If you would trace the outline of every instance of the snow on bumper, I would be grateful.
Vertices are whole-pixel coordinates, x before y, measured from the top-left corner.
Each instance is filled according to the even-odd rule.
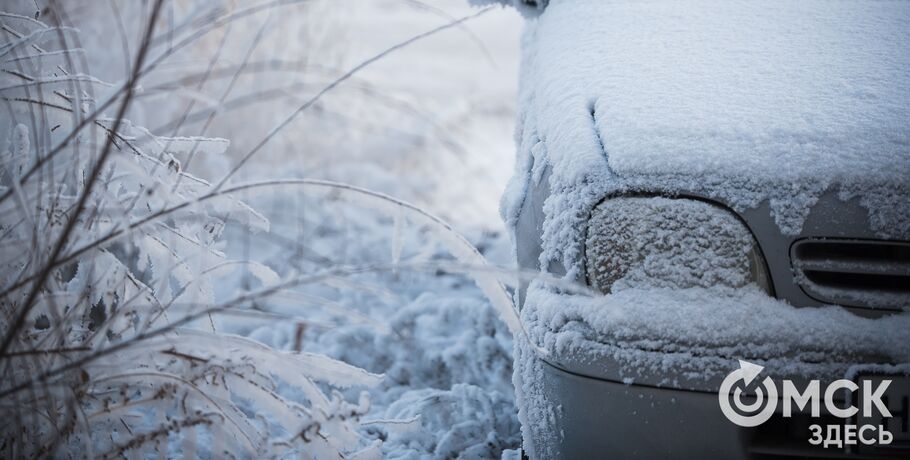
[[[647,289],[629,288],[602,297],[562,293],[536,283],[530,289],[522,314],[530,339],[551,353],[550,364],[582,375],[618,381],[713,392],[738,359],[761,363],[771,375],[796,379],[818,378],[823,380],[841,378],[857,365],[910,363],[910,342],[906,341],[910,327],[910,311],[874,319],[857,316],[839,307],[799,308],[770,297],[756,287],[733,288]]]

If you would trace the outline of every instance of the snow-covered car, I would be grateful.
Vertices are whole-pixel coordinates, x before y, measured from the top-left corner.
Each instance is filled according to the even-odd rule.
[[[884,458],[910,455],[907,373],[910,349],[910,2],[820,1],[790,2],[541,0],[524,3],[528,21],[524,35],[517,129],[518,159],[515,174],[503,198],[502,214],[513,232],[518,263],[525,271],[549,273],[521,285],[516,295],[528,340],[517,341],[515,379],[525,451],[530,458]],[[739,359],[763,366],[761,375],[802,388],[814,378],[824,387],[835,380],[892,379],[884,399],[892,417],[864,420],[836,418],[823,404],[818,416],[795,411],[786,417],[772,396],[764,404],[777,406],[770,419],[754,427],[740,427],[722,413],[719,394],[724,378],[740,367]],[[865,443],[847,435],[850,425],[874,424],[893,435],[892,443]],[[848,407],[857,392],[833,391],[832,402]],[[760,403],[761,395],[750,386],[739,400]],[[826,430],[823,444],[812,439],[814,424]]]

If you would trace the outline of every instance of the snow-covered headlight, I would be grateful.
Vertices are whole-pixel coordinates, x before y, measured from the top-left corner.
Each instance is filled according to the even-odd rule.
[[[585,248],[585,259],[588,281],[594,287],[606,293],[627,287],[658,287],[677,288],[721,286],[740,287],[754,282],[770,294],[771,289],[764,260],[749,230],[732,212],[715,205],[692,199],[673,199],[658,197],[620,197],[606,200],[594,209],[589,222]]]

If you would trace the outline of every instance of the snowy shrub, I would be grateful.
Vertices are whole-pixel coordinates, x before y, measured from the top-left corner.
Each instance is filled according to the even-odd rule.
[[[267,91],[283,77],[259,77],[277,64],[249,59],[269,22],[247,24],[240,20],[303,1],[271,0],[256,3],[188,0],[58,4],[51,1],[35,15],[36,2],[25,0],[8,5],[15,13],[0,13],[0,324],[0,415],[0,458],[44,457],[373,458],[380,456],[493,457],[519,443],[511,386],[511,335],[521,328],[499,274],[471,244],[439,219],[418,208],[375,192],[326,181],[290,179],[238,184],[226,179],[291,120],[236,115],[226,124],[215,118],[254,93],[228,98],[236,79],[251,78],[257,90]],[[300,110],[318,107],[319,96],[354,74],[323,71],[315,97],[281,99],[293,86],[279,88],[273,97]],[[387,286],[411,276],[435,279],[446,292],[438,297],[424,295],[425,283],[400,297]],[[471,274],[480,290],[456,299],[464,289],[451,273]],[[275,150],[299,156],[294,140],[276,137]],[[397,313],[367,314],[377,298]],[[214,98],[200,90],[209,79],[218,80]],[[241,45],[223,45],[231,27]],[[315,209],[298,205],[304,196],[317,202]],[[331,164],[332,153],[306,160]],[[342,207],[360,208],[335,222]],[[65,25],[81,13],[80,31]],[[404,247],[416,238],[424,245],[415,250]],[[179,96],[192,98],[190,106],[174,103]],[[267,124],[265,139],[251,127]],[[360,84],[355,96],[376,91]],[[301,221],[315,224],[311,232],[300,230]],[[189,80],[174,73],[176,67],[189,71]],[[111,70],[125,63],[126,74]],[[233,139],[213,138],[210,130]],[[399,181],[386,170],[388,183]]]
[[[226,139],[161,137],[122,118],[152,52],[153,26],[162,2],[153,4],[130,80],[114,86],[82,72],[77,34],[65,27],[48,25],[28,17],[5,13],[0,16],[4,36],[0,48],[0,96],[5,104],[1,127],[6,145],[0,152],[0,230],[2,365],[0,455],[6,458],[72,455],[78,451],[94,457],[121,457],[130,452],[158,452],[159,456],[195,452],[218,459],[228,453],[248,457],[296,455],[324,458],[350,457],[357,449],[376,450],[358,432],[359,418],[370,409],[366,396],[351,404],[336,389],[375,386],[382,377],[320,355],[275,351],[244,338],[216,333],[213,316],[254,312],[249,305],[281,287],[304,281],[281,279],[269,268],[252,261],[227,259],[222,231],[231,222],[253,233],[268,230],[268,222],[244,203],[183,170],[174,154],[223,155],[229,144]],[[259,282],[256,287],[226,299],[216,299],[215,282],[235,270],[244,270]],[[305,402],[290,401],[276,390],[285,383],[303,391]]]

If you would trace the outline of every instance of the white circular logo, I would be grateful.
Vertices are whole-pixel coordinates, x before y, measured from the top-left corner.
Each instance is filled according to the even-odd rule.
[[[742,427],[755,427],[765,422],[774,414],[778,401],[778,395],[776,386],[770,377],[766,377],[762,382],[762,386],[755,390],[756,401],[747,405],[742,399],[742,388],[738,387],[731,394],[731,390],[736,383],[741,380],[748,386],[763,369],[761,366],[740,360],[740,368],[733,371],[723,380],[718,392],[718,399],[722,412],[731,422]],[[730,405],[731,398],[735,408]],[[763,386],[766,391],[761,391]]]

